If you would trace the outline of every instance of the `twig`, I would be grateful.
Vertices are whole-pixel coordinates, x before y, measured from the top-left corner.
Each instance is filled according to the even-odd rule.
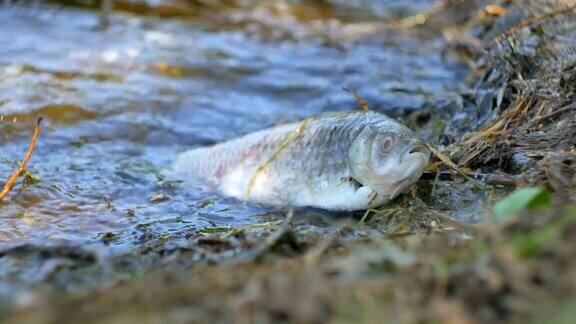
[[[39,118],[36,125],[29,145],[28,150],[24,158],[21,162],[18,168],[10,177],[6,183],[3,189],[0,193],[0,202],[5,197],[14,186],[16,181],[20,175],[24,173],[27,164],[31,157],[33,152],[36,145],[37,140],[40,134],[40,125],[43,118]]]
[[[357,227],[363,224],[367,218],[370,213],[378,213],[378,210],[371,208],[369,209],[367,209],[361,218],[356,225],[356,227]]]
[[[371,211],[371,209],[367,209],[359,221],[357,225],[363,224],[365,220]]]
[[[502,173],[488,173],[484,174],[480,173],[466,173],[467,176],[473,179],[481,182],[487,185],[497,185],[509,187],[516,187],[522,180],[519,178],[508,174]],[[434,172],[425,171],[419,180],[434,181],[432,191],[432,195],[437,181],[454,181],[455,179],[452,173],[441,171],[435,174]]]
[[[570,110],[576,109],[576,103],[573,103],[561,108],[560,108],[540,117],[536,118],[529,123],[527,127],[533,127],[547,119],[548,119],[554,116]]]
[[[485,188],[485,185],[469,176],[466,172],[463,171],[454,163],[446,156],[438,151],[437,149],[430,145],[427,145],[431,152],[447,166],[463,176],[467,179],[475,184],[481,188]]]
[[[486,177],[485,182],[490,185],[498,185],[508,187],[515,187],[519,185],[521,179],[518,178],[514,176],[503,173],[494,173],[496,174],[491,174]]]
[[[369,104],[354,91],[348,88],[344,87],[343,90],[351,94],[356,100],[361,109],[365,111],[365,112],[369,112],[370,110]]]

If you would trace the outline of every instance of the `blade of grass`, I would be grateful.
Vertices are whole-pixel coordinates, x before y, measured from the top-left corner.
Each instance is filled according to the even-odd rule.
[[[370,110],[369,104],[355,92],[355,91],[345,87],[344,86],[343,90],[351,94],[356,100],[360,108],[366,112],[369,112]]]
[[[439,150],[432,146],[428,144],[427,146],[434,155],[447,166],[463,176],[468,180],[475,184],[479,187],[484,189],[485,185],[469,176],[467,173],[462,170],[453,162],[445,155],[440,152]]]

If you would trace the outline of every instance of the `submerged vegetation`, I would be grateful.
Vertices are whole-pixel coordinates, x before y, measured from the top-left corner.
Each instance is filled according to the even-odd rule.
[[[158,6],[147,2],[117,1],[114,7],[126,13],[188,20],[217,19],[220,29],[241,30],[262,42],[304,42],[343,53],[383,43],[391,47],[411,37],[423,47],[400,46],[406,53],[423,51],[425,46],[442,52],[443,59],[467,66],[466,81],[449,91],[398,82],[384,90],[385,95],[403,103],[390,109],[368,87],[345,85],[357,91],[341,105],[349,109],[358,102],[363,109],[381,110],[398,117],[425,136],[438,158],[429,167],[429,176],[389,206],[352,215],[329,215],[316,210],[273,211],[248,209],[258,221],[243,224],[210,220],[246,211],[210,196],[181,196],[179,182],[159,176],[144,191],[154,207],[133,206],[122,200],[123,191],[110,192],[113,199],[104,198],[95,213],[111,213],[132,225],[101,231],[90,243],[24,240],[0,249],[1,315],[5,322],[137,322],[148,321],[327,322],[412,322],[435,321],[461,323],[505,321],[568,322],[576,302],[576,206],[574,202],[576,183],[576,2],[568,0],[501,1],[461,1],[443,0],[424,8],[407,6],[396,11],[369,10],[358,13],[338,1],[246,1],[167,1]],[[137,73],[153,72],[155,77],[179,81],[223,79],[223,87],[238,79],[251,83],[266,66],[240,66],[230,63],[210,70],[170,62],[147,62]],[[297,82],[263,87],[283,76],[252,83],[299,101],[304,88],[310,94],[318,93]],[[113,169],[125,186],[143,183],[134,170],[147,176],[159,173],[143,162],[132,169]],[[179,138],[155,123],[151,130],[130,129],[122,134],[136,142],[143,131],[154,139],[144,143],[155,145],[154,131],[173,139]],[[244,116],[239,123],[269,122],[271,111],[253,111],[251,118]],[[208,57],[251,56],[237,49],[210,50]],[[79,151],[95,139],[80,131],[72,146]],[[196,144],[220,140],[222,136],[204,137],[177,129],[176,134],[193,136]],[[17,126],[2,125],[2,143],[17,137]],[[184,226],[187,216],[174,215],[175,210],[186,210],[203,221]],[[74,74],[35,69],[60,80],[78,78]],[[321,74],[324,67],[312,63],[291,68]],[[81,82],[122,82],[122,78],[91,80],[99,71],[91,71]],[[153,35],[158,46],[177,46],[158,32]],[[46,117],[58,126],[58,118],[77,124],[73,113],[64,118],[50,115]],[[11,96],[5,104],[0,96],[0,109],[7,106],[21,116]],[[434,39],[443,34],[442,46],[426,44],[422,39]],[[176,90],[168,87],[156,93],[162,100]],[[75,117],[87,123],[103,113],[91,111],[91,118]],[[295,117],[310,116],[305,110],[292,109]],[[42,152],[36,152],[35,165],[43,164]],[[128,238],[131,247],[113,251]],[[358,22],[353,15],[368,15],[367,22]],[[46,189],[44,180],[28,189]],[[101,98],[87,96],[92,104],[99,105]],[[86,217],[82,208],[65,206]],[[224,68],[234,69],[233,76],[221,72]],[[2,207],[20,202],[16,200],[4,202]],[[174,125],[162,118],[156,123]],[[83,181],[100,180],[101,174]],[[290,114],[273,112],[290,119]]]

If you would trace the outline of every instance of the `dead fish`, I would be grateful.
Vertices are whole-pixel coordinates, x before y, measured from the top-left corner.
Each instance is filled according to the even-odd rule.
[[[173,164],[173,171],[209,190],[240,199],[268,205],[300,207],[314,207],[328,210],[341,211],[362,210],[384,205],[410,187],[422,174],[429,160],[430,152],[424,142],[413,131],[386,115],[374,112],[349,112],[345,113],[333,113],[267,129],[209,147],[196,148],[180,154]]]

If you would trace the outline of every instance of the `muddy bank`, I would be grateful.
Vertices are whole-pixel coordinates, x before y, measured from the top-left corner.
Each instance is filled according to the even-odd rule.
[[[570,50],[574,9],[570,0],[466,5],[450,1],[404,13],[403,19],[372,20],[386,15],[368,10],[371,27],[339,17],[338,37],[328,37],[324,26],[310,33],[309,20],[293,18],[306,33],[286,34],[286,19],[255,24],[269,33],[248,26],[245,32],[263,36],[230,44],[227,36],[209,34],[205,47],[224,47],[229,55],[209,61],[206,74],[185,73],[192,62],[174,54],[183,64],[138,69],[118,90],[106,80],[104,88],[118,94],[147,80],[155,80],[144,88],[156,92],[157,77],[177,89],[174,97],[191,101],[189,91],[197,87],[192,98],[218,87],[246,94],[245,103],[215,101],[193,116],[209,126],[217,111],[238,117],[229,135],[213,132],[206,142],[221,140],[262,126],[331,109],[351,109],[356,102],[333,84],[350,82],[376,109],[404,119],[467,171],[499,173],[508,179],[507,185],[544,184],[553,194],[541,188],[525,204],[539,209],[518,213],[493,212],[492,204],[511,190],[500,186],[481,187],[456,175],[453,182],[422,181],[390,206],[363,215],[334,215],[316,211],[297,211],[291,224],[282,223],[286,211],[272,211],[179,189],[176,183],[155,177],[163,163],[149,157],[177,152],[179,148],[205,143],[188,124],[183,124],[185,106],[170,111],[175,99],[127,112],[94,101],[95,120],[81,118],[65,128],[55,123],[47,141],[58,148],[84,134],[89,138],[75,149],[85,160],[86,177],[114,172],[122,179],[128,171],[131,184],[140,182],[139,191],[129,195],[124,182],[111,192],[125,199],[102,200],[100,187],[89,192],[102,210],[70,213],[77,219],[93,216],[131,219],[113,228],[106,224],[84,236],[75,232],[78,224],[61,224],[51,229],[63,237],[75,237],[68,242],[9,244],[0,252],[4,320],[18,322],[37,320],[48,322],[77,321],[248,321],[349,322],[385,318],[400,322],[432,321],[485,322],[533,319],[566,320],[574,300],[574,207],[568,204],[574,192],[574,144],[570,124],[574,120],[572,74],[574,59]],[[141,159],[136,169],[115,169],[114,163],[92,166],[93,160],[83,155],[98,149],[97,143],[113,148],[120,160]],[[114,14],[111,23],[137,24],[173,32],[182,28],[199,37],[213,26],[198,30],[180,21],[145,21]],[[14,151],[24,142],[24,128],[10,126],[3,145]],[[62,180],[62,175],[51,179],[49,166],[40,183],[24,191],[44,198],[48,184]],[[64,183],[69,194],[92,182],[70,170]],[[143,153],[125,152],[124,143],[103,136],[108,133],[140,144]],[[229,76],[228,68],[268,60],[256,70]],[[162,140],[174,128],[173,141],[187,135],[195,141],[176,147]],[[22,79],[44,73],[59,80],[59,74],[35,67],[32,72],[19,72]],[[157,205],[143,200],[160,191],[171,198]],[[244,51],[251,46],[266,53],[251,61],[229,58],[255,57]],[[86,80],[86,72],[78,62],[82,77],[65,79],[70,87]],[[241,25],[259,16],[247,8]],[[328,73],[343,61],[349,60],[348,69]],[[141,136],[123,136],[134,128],[143,128]],[[21,207],[18,197],[2,208]],[[295,17],[296,8],[288,6],[285,17]],[[106,124],[97,142],[91,135]],[[143,180],[141,171],[151,169],[148,180]],[[138,58],[135,62],[145,67],[150,61]],[[96,15],[82,11],[96,25]],[[229,12],[219,21],[234,21]],[[310,101],[310,95],[319,93],[322,99]],[[69,213],[54,216],[65,221]],[[45,204],[63,201],[58,196]],[[55,235],[44,231],[42,239]],[[306,80],[291,87],[296,79]],[[318,54],[329,61],[317,61]],[[199,87],[206,81],[212,87]],[[38,156],[51,156],[39,150]],[[218,11],[204,6],[212,14]],[[158,131],[157,137],[147,127]]]

